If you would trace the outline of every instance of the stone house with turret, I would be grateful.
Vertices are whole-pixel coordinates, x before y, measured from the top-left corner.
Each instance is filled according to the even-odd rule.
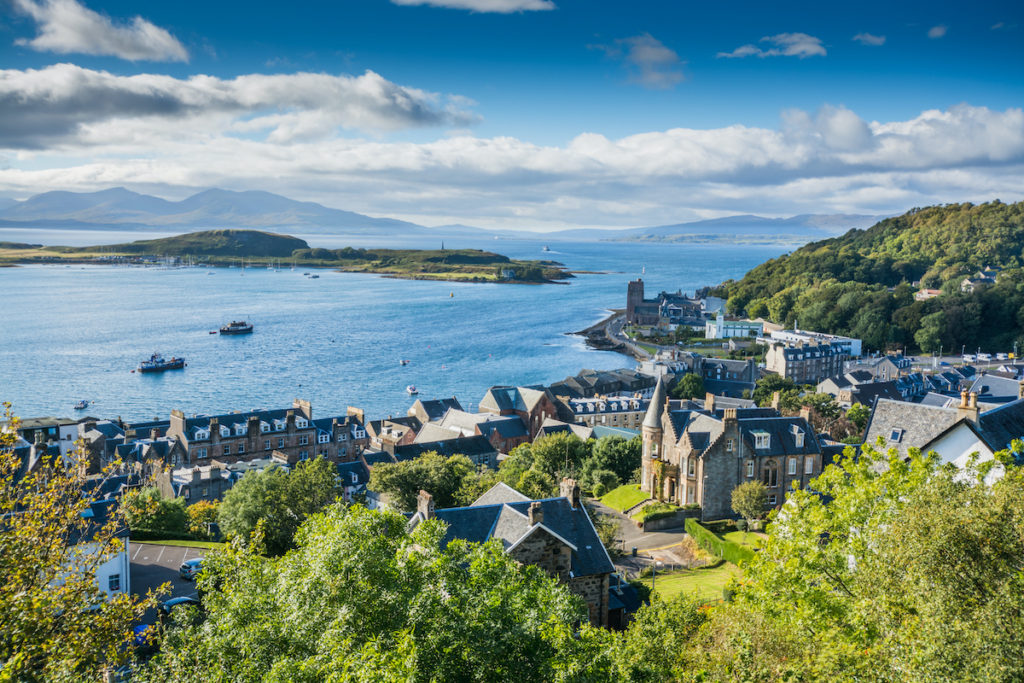
[[[804,487],[821,472],[823,465],[820,443],[805,414],[798,417],[783,417],[773,408],[715,408],[713,397],[706,399],[704,409],[670,409],[664,384],[660,380],[642,426],[642,456],[641,489],[659,500],[680,505],[696,504],[701,506],[701,519],[708,520],[732,516],[731,495],[734,488],[745,481],[762,481],[768,489],[768,504],[773,507],[782,505],[786,492],[795,484]]]

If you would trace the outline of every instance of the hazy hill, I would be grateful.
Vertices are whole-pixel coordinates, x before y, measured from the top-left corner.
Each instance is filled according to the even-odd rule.
[[[134,241],[130,243],[81,248],[80,251],[101,251],[166,256],[229,256],[252,257],[290,258],[295,250],[308,249],[309,245],[304,240],[290,236],[249,230],[226,229],[198,232],[158,239]]]
[[[47,192],[7,205],[0,204],[0,225],[25,227],[44,227],[48,226],[101,228],[106,227],[129,227],[194,228],[198,227],[301,228],[310,232],[356,231],[369,234],[394,234],[407,235],[424,230],[421,226],[408,222],[385,218],[375,218],[353,212],[333,209],[311,202],[301,202],[268,192],[256,191],[239,192],[217,189],[203,191],[180,201],[174,202],[120,188],[114,188],[93,193]]]

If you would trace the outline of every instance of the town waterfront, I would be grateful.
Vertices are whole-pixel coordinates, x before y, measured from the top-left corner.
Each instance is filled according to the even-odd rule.
[[[30,266],[0,269],[0,287],[7,295],[0,341],[0,399],[12,401],[17,415],[71,415],[79,398],[92,402],[86,414],[132,420],[163,418],[175,407],[196,414],[289,405],[294,397],[310,398],[317,415],[342,414],[350,404],[363,408],[370,417],[404,413],[412,400],[405,387],[415,385],[424,399],[456,395],[471,411],[490,385],[550,383],[585,368],[607,369],[632,365],[631,360],[617,353],[589,350],[579,337],[565,335],[601,320],[608,308],[624,306],[626,281],[643,276],[649,291],[690,289],[741,275],[759,263],[787,251],[780,245],[686,245],[595,242],[553,242],[479,239],[445,240],[450,248],[483,248],[515,258],[559,260],[572,270],[601,271],[578,276],[567,285],[464,284],[407,280],[320,270],[318,279],[305,278],[301,267],[231,269],[103,266]],[[153,352],[186,357],[188,368],[149,376],[130,372]],[[255,333],[237,338],[208,333],[240,317],[255,323]],[[380,246],[380,240],[358,244],[348,237],[304,236],[313,246]],[[124,234],[95,233],[79,237],[79,244],[125,241]],[[67,235],[39,235],[35,242],[72,244]],[[437,247],[412,241],[401,247]]]

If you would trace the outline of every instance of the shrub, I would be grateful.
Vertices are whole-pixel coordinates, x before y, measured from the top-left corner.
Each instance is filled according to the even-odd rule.
[[[754,557],[753,551],[723,539],[716,535],[692,518],[688,518],[685,522],[685,529],[699,545],[715,555],[735,564],[751,561]]]
[[[680,508],[672,504],[658,502],[647,505],[642,508],[632,517],[637,521],[641,523],[674,515]]]

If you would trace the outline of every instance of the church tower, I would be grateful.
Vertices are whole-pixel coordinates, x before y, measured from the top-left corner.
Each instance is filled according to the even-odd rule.
[[[664,379],[662,375],[658,379],[657,384],[642,425],[642,459],[641,490],[655,497],[661,492],[656,489],[654,481],[654,471],[653,462],[659,458],[662,450],[662,439],[663,435],[662,420],[667,394],[664,383]]]

